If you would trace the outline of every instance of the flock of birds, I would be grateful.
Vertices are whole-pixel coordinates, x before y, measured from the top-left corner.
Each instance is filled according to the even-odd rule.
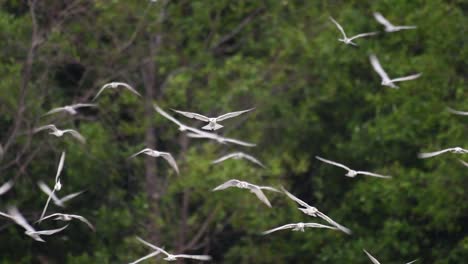
[[[282,187],[278,188],[258,185],[236,179],[232,179],[216,187],[211,191],[221,191],[233,187],[248,190],[267,206],[272,207],[264,191],[268,191],[285,194],[288,198],[300,205],[298,209],[307,215],[324,220],[328,224],[310,223],[290,223],[263,232],[264,235],[287,229],[304,232],[306,228],[321,228],[337,230],[349,235],[352,233],[350,229],[343,226],[332,219],[324,213],[295,196]],[[196,119],[208,123],[200,129],[183,124],[165,111],[156,104],[153,104],[155,111],[176,125],[181,132],[186,132],[187,137],[210,139],[222,144],[234,144],[253,148],[254,144],[235,139],[224,137],[208,131],[215,131],[223,127],[219,122],[250,112],[255,108],[223,114],[217,117],[209,117],[196,113],[170,109],[176,113],[188,118]],[[91,230],[95,231],[94,226],[83,216],[71,214],[57,213],[46,215],[48,207],[51,201],[57,206],[63,208],[66,202],[80,195],[83,191],[76,192],[60,198],[56,194],[62,189],[61,178],[61,173],[64,167],[66,152],[62,152],[56,173],[54,185],[52,189],[42,181],[37,182],[39,187],[48,197],[40,217],[34,224],[40,225],[43,221],[52,219],[58,221],[69,222],[73,220],[78,220],[86,224]],[[65,230],[70,224],[54,229],[37,231],[24,217],[16,207],[10,205],[5,213],[0,211],[0,216],[10,220],[24,229],[26,235],[37,241],[46,242],[41,236],[47,236],[56,234]],[[154,251],[149,254],[129,264],[135,264],[163,253],[166,261],[172,261],[182,258],[186,258],[204,261],[212,260],[210,256],[202,255],[172,254],[148,242],[137,236],[136,239]],[[415,79],[421,76],[421,73],[399,78],[390,79],[381,66],[376,56],[371,54],[370,61],[374,69],[382,79],[381,85],[393,88],[399,88],[393,83]],[[33,133],[48,130],[50,135],[61,137],[68,133],[82,144],[87,140],[77,131],[73,129],[59,129],[53,124],[48,124],[34,129]],[[144,149],[128,157],[134,158],[142,154],[150,156],[163,158],[176,173],[180,173],[177,163],[171,153],[159,151],[149,148]],[[390,176],[364,171],[357,171],[337,162],[317,156],[315,158],[324,163],[338,167],[348,171],[344,176],[352,177],[362,175],[388,179],[392,177]],[[264,164],[251,155],[241,152],[233,152],[211,162],[216,165],[230,159],[244,159],[264,168]],[[95,107],[99,105],[92,103],[79,103],[52,109],[44,115],[49,115],[64,112],[71,115],[77,114],[79,109],[85,107]],[[379,13],[374,13],[375,19],[385,27],[385,32],[393,32],[404,30],[415,29],[417,26],[396,26],[392,24]],[[103,85],[92,101],[97,99],[106,89],[112,89],[125,88],[137,96],[142,97],[133,87],[126,83],[120,82],[113,82]],[[331,17],[330,18],[344,37],[338,40],[351,45],[358,46],[352,41],[358,38],[376,35],[379,32],[372,32],[359,34],[352,37],[348,37],[339,23]],[[429,153],[420,153],[419,158],[429,158],[448,152],[462,154],[468,153],[468,151],[459,147],[455,147]],[[15,185],[11,180],[0,186],[0,196],[9,191]],[[381,263],[363,248],[365,253],[374,264]],[[448,108],[451,113],[468,116],[468,112],[463,112]],[[0,144],[0,158],[3,154],[3,150]],[[468,163],[460,160],[467,167]],[[417,259],[407,263],[414,263]]]

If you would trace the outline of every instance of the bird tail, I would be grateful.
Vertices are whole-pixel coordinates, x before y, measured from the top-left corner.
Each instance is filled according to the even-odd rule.
[[[207,124],[206,126],[202,127],[202,129],[207,130],[217,130],[223,127],[222,125],[216,123],[214,127],[213,128],[211,124]]]

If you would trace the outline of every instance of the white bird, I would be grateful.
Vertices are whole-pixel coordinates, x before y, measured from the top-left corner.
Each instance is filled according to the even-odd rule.
[[[343,38],[337,39],[340,41],[346,44],[352,44],[350,45],[358,46],[356,43],[352,42],[352,40],[363,37],[370,36],[378,34],[378,32],[376,32],[362,33],[349,38],[346,35],[343,28],[336,20],[331,17],[329,17],[330,19],[336,26],[339,30],[343,36]]]
[[[382,178],[391,178],[391,176],[387,176],[379,174],[369,172],[365,171],[357,171],[353,170],[346,166],[342,164],[316,156],[317,159],[321,161],[335,166],[340,167],[348,171],[345,175],[346,176],[350,177],[354,177],[359,174],[364,175],[377,177]]]
[[[217,191],[226,189],[230,187],[236,187],[242,189],[248,189],[253,193],[263,202],[269,207],[272,207],[268,199],[265,195],[262,190],[267,190],[276,192],[280,192],[280,191],[272,187],[266,186],[260,186],[249,183],[244,181],[240,181],[236,179],[231,179],[213,189],[212,191]]]
[[[58,107],[53,109],[49,111],[45,114],[43,115],[48,115],[60,112],[66,112],[72,115],[76,115],[77,113],[77,111],[75,111],[79,108],[86,107],[95,107],[98,105],[94,104],[82,103],[77,103],[77,104],[62,106],[64,107]]]
[[[69,214],[56,213],[49,215],[42,218],[38,221],[36,222],[39,222],[50,218],[55,217],[54,220],[67,221],[71,221],[74,219],[76,219],[86,224],[91,229],[94,231],[95,231],[95,229],[93,225],[84,217],[79,215]]]
[[[60,137],[67,133],[68,133],[82,143],[84,143],[87,141],[86,140],[80,133],[73,129],[68,129],[62,130],[58,129],[55,125],[51,124],[47,125],[40,127],[34,129],[34,133],[36,133],[40,131],[48,129],[52,131],[48,133],[57,137]]]
[[[208,125],[207,125],[201,128],[207,130],[217,130],[223,127],[222,125],[218,124],[218,122],[231,118],[238,116],[242,114],[253,110],[255,108],[250,108],[250,109],[239,111],[227,113],[223,115],[216,117],[207,117],[203,115],[197,113],[181,111],[173,109],[170,109],[177,113],[181,114],[189,118],[194,118],[201,121],[208,122]]]
[[[319,217],[326,221],[330,224],[335,226],[340,230],[347,234],[351,234],[352,232],[350,229],[343,226],[334,221],[329,217],[320,211],[315,207],[311,206],[305,202],[295,196],[283,188],[285,187],[281,187],[282,191],[291,199],[300,205],[305,208],[297,208],[300,210],[305,214],[311,216],[315,217]]]
[[[104,90],[109,88],[111,89],[115,89],[121,86],[127,89],[131,92],[141,97],[141,94],[139,93],[132,87],[128,84],[121,82],[110,82],[112,83],[108,83],[102,86],[101,88],[93,99],[93,101],[97,99],[97,98]]]
[[[156,255],[156,252],[161,253],[162,253],[167,256],[164,260],[171,261],[176,261],[178,257],[179,258],[186,258],[198,260],[203,261],[208,261],[212,259],[211,256],[207,255],[196,255],[178,254],[174,255],[169,253],[163,249],[152,244],[144,240],[137,236],[137,240],[156,251],[155,252],[151,253]]]
[[[264,168],[266,167],[259,161],[259,160],[252,156],[244,153],[242,152],[233,152],[235,153],[228,154],[220,158],[213,161],[212,160],[212,164],[216,164],[224,161],[228,159],[246,159]]]
[[[369,258],[372,262],[372,263],[376,264],[380,264],[380,262],[368,252],[364,249],[363,250],[365,253]],[[409,262],[405,264],[410,264],[416,262],[417,260],[418,259],[414,260],[410,262]]]
[[[305,232],[305,230],[304,230],[306,227],[311,228],[326,228],[331,229],[338,230],[338,228],[331,226],[324,225],[316,223],[304,223],[300,222],[298,223],[287,224],[276,228],[274,228],[263,232],[261,233],[265,235],[268,234],[281,230],[288,229],[292,229],[292,231],[298,231]]]
[[[57,170],[56,176],[55,179],[55,184],[53,189],[47,200],[46,204],[44,208],[40,217],[39,223],[40,223],[45,214],[49,203],[55,191],[60,191],[62,186],[60,182],[60,175],[62,171],[64,164],[65,156],[65,152],[62,152]]]
[[[402,30],[412,29],[416,29],[418,27],[414,26],[396,26],[389,22],[382,14],[378,12],[374,12],[373,14],[375,19],[381,24],[385,26],[385,31],[388,32],[394,32]]]
[[[51,198],[55,205],[56,205],[63,208],[64,207],[66,202],[76,197],[82,193],[85,191],[83,191],[72,193],[61,198],[58,198],[57,196],[44,182],[40,181],[38,183],[39,188],[47,195],[52,197]]]
[[[391,79],[383,69],[377,57],[373,54],[371,55],[370,56],[370,61],[375,71],[378,73],[382,80],[380,85],[387,86],[393,88],[399,88],[398,86],[393,83],[398,82],[399,82],[417,79],[418,78],[423,74],[421,73],[420,73],[403,77],[395,78],[396,79]]]
[[[7,192],[13,187],[14,183],[12,180],[10,180],[8,181],[1,186],[0,187],[0,196],[6,193]]]
[[[161,157],[165,159],[169,164],[176,172],[178,175],[179,173],[179,169],[175,160],[172,155],[168,152],[162,152],[154,150],[149,148],[146,148],[130,156],[130,158],[133,158],[137,156],[137,155],[144,154],[154,157]]]
[[[467,116],[468,114],[468,112],[459,111],[451,108],[449,107],[447,107],[447,110],[452,113],[454,114],[463,115]]]
[[[418,156],[420,158],[428,158],[432,157],[448,152],[456,154],[467,154],[468,152],[468,150],[466,150],[460,147],[452,147],[454,148],[449,148],[442,150],[433,152],[425,153],[419,153]]]
[[[247,147],[255,147],[256,145],[257,144],[250,143],[243,141],[220,136],[216,134],[204,132],[204,131],[199,132],[201,133],[187,133],[187,136],[193,138],[205,138],[214,140],[221,144],[231,143]]]
[[[14,221],[14,222],[22,227],[26,230],[25,234],[31,237],[35,240],[41,242],[46,242],[39,236],[44,235],[51,235],[59,232],[67,228],[69,226],[67,225],[61,228],[49,230],[45,230],[37,231],[29,224],[16,207],[9,207],[7,211],[8,211],[8,215],[6,214],[2,214],[2,215],[7,217]]]

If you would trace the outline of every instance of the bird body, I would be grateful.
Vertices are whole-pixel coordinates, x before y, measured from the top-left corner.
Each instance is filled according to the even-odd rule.
[[[133,87],[126,83],[122,82],[111,82],[102,86],[101,88],[93,99],[93,101],[96,100],[99,95],[106,89],[115,89],[121,86],[125,88],[136,95],[140,97],[141,97],[141,94],[136,91]]]

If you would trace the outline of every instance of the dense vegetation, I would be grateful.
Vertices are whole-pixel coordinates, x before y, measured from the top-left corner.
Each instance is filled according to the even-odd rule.
[[[464,158],[451,153],[422,161],[416,157],[418,152],[465,145],[468,118],[448,113],[447,107],[468,111],[466,83],[468,74],[468,2],[464,0],[444,1],[440,0],[326,1],[272,0],[254,1],[202,0],[158,1],[31,1],[2,0],[0,6],[0,77],[0,141],[5,151],[0,163],[0,183],[14,178],[15,188],[0,198],[0,211],[15,204],[32,223],[38,218],[47,198],[36,185],[40,179],[52,187],[61,150],[67,153],[59,196],[81,190],[86,191],[62,209],[51,204],[49,211],[82,214],[96,225],[96,233],[77,221],[61,234],[46,238],[47,243],[36,242],[23,234],[24,230],[0,218],[0,263],[127,263],[151,252],[135,239],[136,235],[172,251],[212,255],[216,263],[370,263],[361,249],[365,248],[384,263],[403,263],[419,257],[421,263],[465,263],[468,258],[468,170],[456,158]],[[260,231],[291,222],[316,222],[320,220],[302,214],[294,203],[281,194],[267,193],[274,208],[268,208],[244,190],[209,191],[231,177],[265,185],[282,186],[354,231],[351,237],[340,232],[317,229],[260,236]],[[153,101],[166,110],[171,108],[213,115],[254,107],[255,111],[224,123],[223,135],[257,143],[255,149],[221,144],[206,140],[187,138],[176,126],[156,113],[152,107]],[[127,81],[145,96],[139,98],[130,93],[107,91],[97,101],[100,107],[84,109],[77,116],[61,115],[41,116],[53,107],[91,100],[101,86],[110,81]],[[376,54],[390,76],[424,72],[418,80],[402,83],[399,90],[383,87],[368,61],[371,53]],[[324,164],[315,159],[317,155],[340,161],[354,168],[392,175],[391,181],[367,177],[347,178],[341,169]],[[59,138],[43,133],[32,134],[32,128],[49,123],[79,130],[88,140],[84,145],[67,136]],[[127,158],[145,147],[172,152],[182,171],[178,177],[162,160],[149,157]],[[329,20],[329,15],[338,20],[349,34],[380,30],[379,36],[357,40],[358,48],[338,42],[339,32]],[[235,150],[247,152],[259,158],[268,168],[264,170],[243,160],[231,160],[219,165],[210,165],[211,160]],[[379,11],[396,24],[418,25],[417,29],[387,34],[372,16],[373,11]],[[202,123],[177,116],[183,122],[195,126]],[[49,228],[61,226],[51,221],[40,226]],[[163,261],[155,258],[146,263]]]

